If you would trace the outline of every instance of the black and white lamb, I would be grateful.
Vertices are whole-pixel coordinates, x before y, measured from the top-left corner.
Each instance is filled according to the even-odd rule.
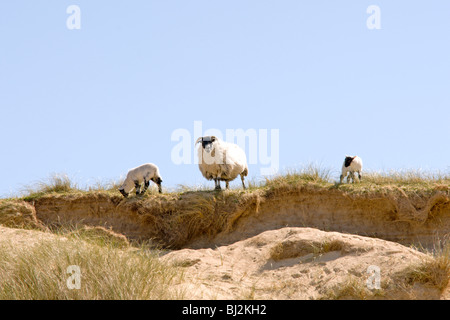
[[[159,186],[158,187],[159,193],[162,193],[162,189],[161,185],[162,181],[159,171],[159,169],[156,165],[151,163],[147,163],[135,168],[129,170],[126,178],[119,190],[125,198],[127,197],[134,187],[137,195],[145,193],[148,188],[151,180],[152,181]],[[141,186],[143,182],[144,184],[143,190],[141,192]]]
[[[342,166],[342,172],[340,176],[340,182],[341,184],[346,176],[347,178],[347,183],[350,183],[350,180],[355,181],[355,177],[354,175],[356,171],[358,174],[359,181],[361,181],[362,177],[362,166],[363,168],[362,160],[360,157],[356,156],[350,157],[352,156],[346,156],[344,162]]]

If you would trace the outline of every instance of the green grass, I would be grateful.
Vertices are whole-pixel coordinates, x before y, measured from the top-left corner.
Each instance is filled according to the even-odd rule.
[[[121,250],[109,245],[93,245],[75,237],[64,239],[58,237],[53,240],[43,240],[33,246],[16,247],[13,243],[1,242],[0,247],[0,300],[7,299],[35,300],[72,299],[115,299],[137,300],[148,299],[181,299],[185,296],[183,292],[178,292],[175,285],[180,282],[183,276],[179,268],[166,265],[160,262],[156,253],[145,248]],[[66,272],[68,267],[73,265],[78,266],[81,272],[80,289],[70,289],[67,284],[70,274]]]

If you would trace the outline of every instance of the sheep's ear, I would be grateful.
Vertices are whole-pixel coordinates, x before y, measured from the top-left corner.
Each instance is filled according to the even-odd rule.
[[[216,137],[215,136],[211,136],[211,140],[212,142],[216,141]]]
[[[198,138],[195,144],[196,145],[202,141],[203,137],[199,137],[201,138]]]

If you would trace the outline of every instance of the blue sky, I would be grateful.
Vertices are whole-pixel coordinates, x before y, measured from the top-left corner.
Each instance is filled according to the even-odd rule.
[[[314,162],[331,169],[337,178],[345,154],[360,154],[366,170],[414,169],[450,171],[450,1],[359,1],[239,0],[216,1],[206,0],[130,1],[1,1],[0,9],[0,196],[16,195],[25,186],[46,178],[53,173],[65,173],[82,187],[123,177],[128,169],[147,162],[159,165],[166,187],[206,183],[195,164],[174,165],[170,154],[177,143],[171,140],[172,133],[179,128],[193,132],[194,121],[201,121],[203,129],[256,129],[279,130],[280,170]],[[77,4],[81,11],[81,30],[68,30],[66,8]],[[366,25],[369,5],[377,5],[380,9],[381,29],[369,30]],[[261,163],[250,165],[250,177],[260,179]]]

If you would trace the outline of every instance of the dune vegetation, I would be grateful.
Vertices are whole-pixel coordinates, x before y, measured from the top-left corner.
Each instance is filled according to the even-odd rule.
[[[361,182],[339,184],[330,170],[312,165],[258,181],[250,179],[247,191],[239,187],[218,192],[211,189],[209,185],[185,186],[164,190],[162,195],[151,187],[145,194],[124,199],[118,190],[119,182],[98,183],[82,189],[65,174],[56,174],[23,189],[20,195],[0,200],[0,299],[186,299],[184,271],[196,263],[168,264],[160,259],[166,252],[186,248],[214,248],[248,239],[268,230],[276,230],[285,227],[309,227],[395,241],[424,253],[428,257],[407,266],[395,276],[406,287],[413,287],[416,282],[445,293],[449,285],[450,269],[449,255],[450,175],[446,173],[430,173],[419,171],[391,172],[365,172]],[[293,246],[280,240],[278,244],[271,247],[268,256],[275,264],[297,257],[303,253],[319,256],[332,252],[347,253],[347,245],[340,241],[326,241],[306,247]],[[358,299],[388,297],[381,291],[375,295],[371,294],[352,278],[334,289],[328,289],[322,298],[337,299],[351,295]],[[68,278],[66,270],[68,265],[80,265],[84,287],[79,290],[69,290],[63,280]]]
[[[39,300],[70,299],[124,299],[128,300],[141,299],[183,299],[184,293],[173,290],[173,285],[180,281],[184,275],[176,268],[160,262],[156,251],[145,248],[127,247],[122,246],[118,248],[116,242],[107,237],[99,235],[87,239],[82,236],[72,234],[67,238],[59,236],[42,238],[38,243],[17,246],[16,235],[0,242],[0,299],[35,299]],[[71,280],[67,268],[74,265],[79,267],[81,271],[80,278],[83,285],[75,289],[66,283]],[[35,237],[40,236],[35,234],[27,234]]]

